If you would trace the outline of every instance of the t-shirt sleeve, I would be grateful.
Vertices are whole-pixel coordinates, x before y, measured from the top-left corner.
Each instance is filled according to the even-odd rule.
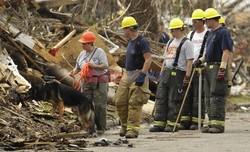
[[[185,44],[184,42],[185,45],[183,47],[185,51],[186,60],[194,59],[194,47],[191,41],[190,40],[186,40]]]
[[[101,64],[105,64],[103,65],[109,66],[108,63],[107,55],[106,54],[104,50],[100,48],[99,49],[99,63]]]
[[[233,41],[232,41],[230,32],[227,30],[221,30],[221,39],[220,37],[221,40],[221,44],[220,42],[221,48],[222,50],[226,50],[226,49],[232,52],[233,48],[232,50],[233,45]]]
[[[150,49],[150,45],[149,41],[145,38],[143,38],[140,43],[139,45],[140,47],[141,52],[142,50],[142,54],[149,52],[151,52]]]

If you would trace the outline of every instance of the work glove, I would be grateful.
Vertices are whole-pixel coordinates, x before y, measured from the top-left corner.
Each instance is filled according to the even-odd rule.
[[[200,67],[202,63],[203,62],[199,59],[198,59],[192,64],[196,67]]]
[[[138,86],[142,86],[145,80],[146,74],[147,73],[141,72],[140,72],[137,78],[135,85]]]
[[[184,76],[183,82],[182,85],[182,89],[185,90],[186,90],[190,81],[190,77],[188,76]]]
[[[217,75],[217,80],[223,81],[225,79],[225,75],[226,69],[222,68],[219,68]]]

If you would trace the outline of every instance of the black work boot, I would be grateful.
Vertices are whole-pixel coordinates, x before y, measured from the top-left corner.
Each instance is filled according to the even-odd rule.
[[[131,130],[127,132],[125,137],[128,138],[138,138],[139,134],[139,132]]]
[[[164,128],[166,127],[153,126],[153,127],[149,129],[149,132],[164,132]]]
[[[164,132],[173,132],[174,126],[169,126],[169,125],[165,127]],[[174,132],[178,132],[178,128],[177,126]]]
[[[123,137],[125,136],[127,132],[126,127],[121,127],[119,134],[122,138]]]
[[[105,131],[103,130],[97,130],[97,135],[99,136],[103,135]]]
[[[193,121],[191,127],[190,125],[190,130],[198,130],[198,123],[194,122]],[[203,127],[203,123],[201,123],[201,129]]]
[[[201,128],[201,132],[204,133],[209,133],[210,126],[209,128],[209,126],[205,126]]]
[[[198,125],[191,125],[190,128],[190,130],[197,130],[198,129]]]
[[[222,127],[217,127],[213,126],[209,129],[209,133],[224,133],[224,128]]]
[[[185,123],[181,123],[181,125],[177,128],[180,130],[189,130],[190,129],[190,125],[188,125]]]

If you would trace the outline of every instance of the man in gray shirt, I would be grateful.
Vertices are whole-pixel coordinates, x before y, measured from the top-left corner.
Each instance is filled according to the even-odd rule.
[[[190,40],[187,39],[184,35],[184,25],[183,21],[178,18],[175,18],[170,21],[169,28],[174,38],[168,42],[166,49],[164,53],[165,60],[162,66],[162,76],[161,80],[158,85],[157,89],[156,98],[156,108],[154,120],[154,126],[148,131],[153,132],[172,132],[173,130],[179,109],[189,82],[190,77],[192,68],[192,64],[194,56],[193,51],[193,45]],[[177,127],[175,131],[179,131]]]

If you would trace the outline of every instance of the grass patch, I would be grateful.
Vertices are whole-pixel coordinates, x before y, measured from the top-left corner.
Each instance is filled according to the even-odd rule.
[[[45,111],[50,111],[52,108],[51,104],[47,102],[43,102],[41,105],[42,110]]]

